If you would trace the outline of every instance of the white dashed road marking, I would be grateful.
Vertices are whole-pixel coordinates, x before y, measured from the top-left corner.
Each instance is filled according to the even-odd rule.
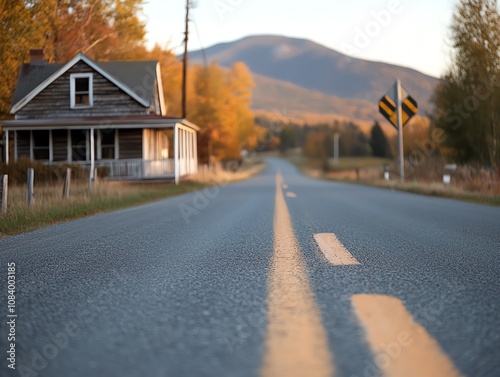
[[[314,237],[319,247],[329,262],[334,265],[359,265],[361,264],[344,246],[336,237],[333,233],[323,233],[321,234],[315,234]]]

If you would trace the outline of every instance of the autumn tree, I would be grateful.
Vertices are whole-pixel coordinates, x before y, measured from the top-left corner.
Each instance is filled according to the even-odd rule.
[[[30,3],[24,0],[0,0],[0,117],[4,118],[8,116],[14,91],[20,64],[23,60],[27,58],[35,36],[31,20],[34,14],[33,8]]]
[[[33,0],[36,13],[36,23],[40,39],[39,44],[43,46],[50,61],[59,62],[66,62],[81,52],[96,60],[112,60],[137,59],[145,50],[143,43],[146,32],[144,23],[140,21],[139,16],[142,10],[142,0]]]
[[[236,135],[239,145],[243,148],[251,149],[255,148],[257,141],[257,134],[254,120],[254,116],[250,108],[252,101],[252,89],[255,85],[252,78],[251,73],[247,66],[241,62],[236,62],[232,67],[229,76],[229,84],[232,95],[231,96],[233,101],[232,108],[235,113],[236,119],[236,123],[235,125],[237,130]]]
[[[496,0],[460,0],[456,6],[451,23],[451,39],[453,51],[451,64],[441,83],[436,89],[434,102],[436,109],[434,116],[434,126],[442,129],[446,136],[443,150],[460,162],[475,162],[493,167],[498,166],[500,153],[498,139],[500,128],[500,40],[500,16]]]
[[[228,160],[241,159],[241,148],[252,147],[256,142],[256,133],[252,115],[249,109],[251,98],[251,87],[253,83],[249,72],[245,66],[237,63],[229,72],[212,63],[209,67],[203,67],[198,65],[193,67],[190,72],[191,82],[191,89],[188,93],[188,118],[201,127],[198,146],[200,161],[208,162],[210,156],[219,160]]]
[[[156,60],[160,62],[163,91],[164,98],[167,110],[167,116],[176,117],[180,117],[182,112],[181,108],[182,86],[182,64],[176,56],[171,50],[155,45],[152,49],[145,54],[143,58],[150,60]],[[191,88],[189,95],[192,96],[194,92]]]
[[[307,157],[311,159],[315,159],[323,161],[327,158],[326,150],[325,145],[326,133],[318,129],[307,134],[305,142],[303,149],[303,154]]]
[[[144,43],[144,39],[146,34],[145,23],[138,18],[142,12],[142,8],[143,0],[114,0],[111,6],[111,13],[110,22],[113,31],[112,34],[113,49],[109,51],[107,59],[112,60],[125,60],[139,59],[145,50]]]
[[[320,165],[321,169],[325,172],[329,170],[328,156],[327,151],[327,146],[330,141],[328,137],[328,133],[323,129],[318,128],[313,131],[308,133],[306,137],[305,142],[303,149],[303,154],[308,158],[317,161]]]

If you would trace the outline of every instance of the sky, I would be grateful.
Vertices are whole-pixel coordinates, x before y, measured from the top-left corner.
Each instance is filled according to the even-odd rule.
[[[308,39],[353,57],[405,66],[436,77],[443,75],[450,61],[449,25],[456,0],[292,0],[192,0],[189,51],[209,47],[218,43],[237,40],[250,35],[273,34]],[[146,22],[147,36],[149,47],[156,43],[172,49],[177,53],[182,53],[186,0],[145,0],[143,15]]]

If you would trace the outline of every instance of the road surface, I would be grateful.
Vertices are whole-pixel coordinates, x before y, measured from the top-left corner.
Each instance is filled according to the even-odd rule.
[[[270,158],[266,171],[248,181],[215,187],[139,207],[103,214],[0,240],[2,290],[0,294],[1,332],[1,376],[151,376],[361,376],[500,376],[500,209],[367,187],[315,180],[302,176],[287,162]],[[9,303],[7,278],[9,262],[15,279],[15,299]],[[15,336],[15,342],[7,341],[9,334]],[[15,354],[9,349],[14,342]]]

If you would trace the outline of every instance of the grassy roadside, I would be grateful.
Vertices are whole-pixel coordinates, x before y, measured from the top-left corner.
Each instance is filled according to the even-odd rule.
[[[330,173],[325,173],[316,167],[311,165],[305,158],[295,153],[284,157],[293,164],[304,174],[310,177],[345,183],[369,186],[412,193],[429,196],[454,199],[479,204],[495,206],[500,206],[500,195],[488,194],[483,194],[479,192],[469,191],[452,183],[451,185],[447,186],[439,182],[421,182],[409,180],[402,182],[395,180],[386,181],[380,178],[369,178],[357,177],[354,171],[356,168],[369,170],[377,167],[380,169],[387,161],[380,159],[347,159]]]
[[[48,186],[35,189],[35,201],[31,209],[28,209],[24,199],[23,204],[14,201],[18,196],[25,195],[26,187],[12,188],[9,192],[9,201],[14,202],[9,204],[8,213],[0,215],[0,238],[30,231],[62,222],[85,217],[96,214],[142,204],[197,190],[205,186],[200,183],[184,183],[180,185],[169,183],[145,184],[131,184],[103,183],[94,189],[91,195],[84,193],[85,189],[83,185],[72,188],[77,193],[66,202],[56,200],[50,195]],[[51,191],[54,191],[54,187],[50,187]],[[56,190],[58,194],[61,190]]]
[[[61,199],[62,185],[52,186],[35,186],[35,200],[31,209],[27,209],[26,198],[26,186],[22,186],[9,188],[9,197],[8,212],[0,215],[0,238],[18,234],[53,225],[63,222],[111,211],[152,202],[174,196],[196,191],[209,186],[220,184],[220,182],[228,183],[246,179],[264,170],[265,164],[245,166],[242,170],[233,173],[220,171],[197,176],[178,185],[171,183],[147,183],[101,182],[94,187],[89,196],[86,184],[72,184],[70,198],[65,201]]]
[[[337,181],[346,183],[363,185],[417,194],[436,197],[453,199],[478,204],[494,206],[500,206],[500,196],[489,196],[478,193],[465,191],[453,186],[454,185],[446,186],[441,183],[425,183],[412,181],[406,182],[377,180],[360,180],[356,181],[350,180],[342,180],[334,179]],[[323,178],[329,180],[329,178]]]

